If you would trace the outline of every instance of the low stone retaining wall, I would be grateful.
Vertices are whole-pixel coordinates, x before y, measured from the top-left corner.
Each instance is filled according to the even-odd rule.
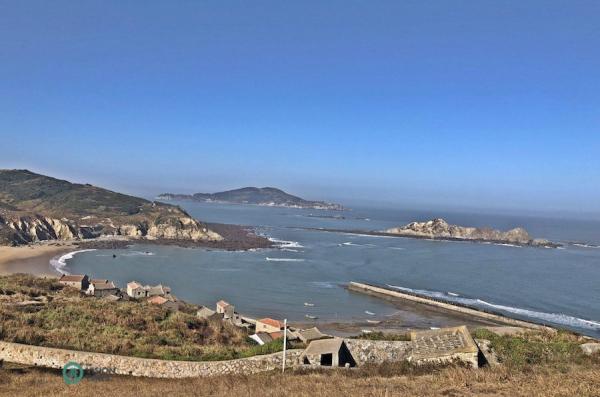
[[[350,282],[348,286],[349,290],[377,296],[377,295],[407,300],[438,307],[451,311],[457,312],[480,318],[491,320],[502,323],[532,329],[540,329],[551,330],[552,328],[545,326],[511,318],[496,314],[485,312],[470,308],[456,305],[418,296],[391,290],[366,284],[354,282]]]
[[[0,360],[27,365],[61,369],[69,361],[77,362],[87,371],[136,376],[160,378],[181,378],[205,376],[213,376],[225,374],[252,374],[282,368],[282,352],[233,360],[223,361],[176,361],[140,358],[99,353],[85,352],[36,346],[5,342],[0,342]],[[287,350],[286,359],[286,366],[297,366],[302,350],[298,349]]]

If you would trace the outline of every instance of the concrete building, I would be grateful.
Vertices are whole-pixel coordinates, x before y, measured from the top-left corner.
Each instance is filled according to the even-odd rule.
[[[444,328],[437,330],[415,331],[411,332],[412,351],[408,360],[416,364],[429,363],[434,363],[439,364],[460,361],[474,368],[478,368],[478,357],[479,349],[469,332],[466,326],[457,326],[459,327]]]
[[[311,342],[307,349],[301,354],[301,360],[303,364],[339,367],[352,367],[356,366],[356,362],[346,344],[342,338],[335,338],[331,339],[318,340]]]
[[[117,295],[119,292],[119,288],[115,286],[113,282],[103,283],[90,283],[88,288],[86,292],[89,295],[97,297],[103,297],[109,295]]]
[[[88,289],[90,283],[88,275],[63,275],[59,278],[59,283],[63,285],[79,289],[84,291]]]
[[[256,321],[255,329],[255,333],[270,333],[282,331],[284,326],[282,322],[269,318],[264,318]]]

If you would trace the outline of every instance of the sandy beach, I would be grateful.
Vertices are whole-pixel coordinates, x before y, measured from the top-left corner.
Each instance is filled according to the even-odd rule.
[[[40,243],[24,246],[14,247],[0,246],[0,274],[23,273],[27,273],[39,275],[59,275],[52,268],[49,263],[52,258],[58,255],[72,251],[76,249],[76,245],[70,242],[58,242],[54,241],[49,243]]]

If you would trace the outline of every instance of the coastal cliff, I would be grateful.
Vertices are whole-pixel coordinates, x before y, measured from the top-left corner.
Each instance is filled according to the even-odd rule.
[[[203,202],[214,202],[240,204],[248,204],[264,206],[295,208],[301,208],[342,211],[345,208],[339,204],[322,201],[310,201],[290,194],[276,188],[270,187],[256,188],[258,187],[247,187],[238,189],[215,193],[176,194],[170,193],[163,193],[156,198],[162,200],[185,200]]]
[[[82,240],[95,238],[120,236],[128,238],[154,240],[211,241],[221,241],[223,237],[189,215],[181,208],[118,193],[90,185],[76,184],[37,174],[24,170],[0,170],[0,245],[18,245],[47,240]]]
[[[523,245],[540,246],[558,246],[546,240],[542,239],[533,239],[525,229],[519,227],[506,231],[502,231],[490,228],[484,228],[468,227],[449,224],[443,219],[439,218],[423,222],[413,222],[401,227],[397,227],[386,230],[382,232],[407,237],[458,240],[463,240],[489,242]]]

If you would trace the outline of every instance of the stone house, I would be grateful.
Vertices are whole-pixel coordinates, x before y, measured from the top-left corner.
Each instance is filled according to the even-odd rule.
[[[223,300],[221,300],[216,303],[216,312],[220,314],[223,314],[223,319],[227,320],[233,318],[235,314],[235,307],[227,302]]]
[[[161,296],[166,297],[171,295],[171,288],[160,284],[155,286],[145,285],[140,284],[136,281],[132,281],[127,284],[126,290],[129,297],[138,299],[150,297],[155,296]]]
[[[196,315],[198,318],[205,319],[210,319],[214,318],[219,315],[216,312],[205,306],[203,306],[197,311]]]
[[[153,296],[148,299],[148,302],[152,304],[157,305],[166,309],[170,311],[176,311],[179,309],[179,305],[176,301],[168,299],[162,296]]]
[[[283,330],[284,324],[280,321],[269,318],[264,318],[256,321],[255,328],[255,333],[269,333],[278,332]]]
[[[64,274],[59,278],[59,283],[63,285],[79,289],[84,291],[88,289],[90,283],[88,275],[68,275]]]
[[[302,363],[308,365],[316,365],[338,367],[356,367],[356,362],[345,342],[342,338],[334,338],[332,339],[325,339],[313,341],[302,354],[300,358]]]
[[[119,288],[115,286],[113,282],[103,283],[90,283],[90,284],[86,292],[86,294],[97,297],[103,297],[109,295],[117,295],[119,292]]]
[[[295,334],[299,340],[306,344],[307,344],[315,340],[325,339],[331,337],[327,335],[322,333],[316,326],[312,328],[296,331]]]
[[[282,330],[277,332],[267,333],[262,332],[248,336],[255,341],[260,345],[265,345],[263,344],[269,343],[275,340],[281,339],[283,338],[283,334]]]

